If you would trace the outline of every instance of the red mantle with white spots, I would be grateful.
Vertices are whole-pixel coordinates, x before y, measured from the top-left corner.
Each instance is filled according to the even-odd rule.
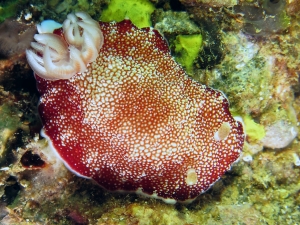
[[[170,203],[177,201],[190,201],[206,190],[225,173],[238,158],[243,147],[244,135],[241,123],[234,120],[230,113],[226,97],[220,92],[207,87],[189,78],[184,71],[174,60],[170,54],[167,43],[157,31],[149,28],[139,30],[130,21],[126,20],[118,23],[99,23],[104,36],[104,44],[96,61],[88,65],[86,72],[77,74],[68,80],[49,81],[36,76],[38,89],[41,94],[39,111],[44,127],[42,133],[69,169],[78,175],[91,178],[108,190],[134,191],[162,199]]]

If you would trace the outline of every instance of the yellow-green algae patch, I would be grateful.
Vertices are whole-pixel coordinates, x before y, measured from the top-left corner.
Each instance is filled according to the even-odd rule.
[[[243,117],[243,121],[245,126],[244,126],[246,133],[246,135],[250,138],[254,140],[260,140],[265,137],[265,131],[264,126],[260,124],[255,122],[250,116],[247,115]]]
[[[112,0],[106,9],[104,9],[101,15],[100,20],[104,22],[109,22],[114,21],[119,22],[125,19],[130,19],[134,25],[135,25],[140,28],[146,27],[150,27],[151,26],[151,22],[150,18],[152,13],[155,9],[155,8],[151,2],[147,0]]]
[[[191,72],[192,67],[195,59],[197,58],[202,46],[203,41],[202,39],[202,35],[200,34],[194,34],[192,35],[178,35],[173,43],[175,46],[175,60],[184,67],[188,71],[186,72]]]

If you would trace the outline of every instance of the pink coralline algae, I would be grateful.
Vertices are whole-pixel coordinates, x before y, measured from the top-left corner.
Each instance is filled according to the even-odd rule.
[[[51,44],[50,54],[48,44],[39,38],[38,50],[34,45],[30,53],[33,60],[30,64],[35,71],[35,63],[44,73],[43,78],[36,73],[37,86],[41,95],[39,111],[44,126],[42,133],[57,154],[71,171],[80,176],[93,179],[104,188],[113,191],[125,191],[134,192],[161,199],[168,203],[183,202],[190,202],[206,190],[224,174],[239,157],[244,143],[244,135],[241,123],[235,120],[229,112],[229,103],[222,93],[200,84],[188,77],[184,71],[172,58],[166,41],[157,31],[151,28],[138,29],[128,19],[118,23],[99,22],[103,43],[97,39],[97,43],[102,45],[100,52],[96,47],[88,49],[82,42],[74,48],[70,44],[72,37],[67,35],[78,29],[78,37],[89,36],[83,23],[89,24],[87,14],[76,14],[78,18],[73,17],[73,28],[64,27],[53,34],[64,38],[59,38],[64,44]],[[80,59],[80,52],[99,51],[95,60],[87,64],[86,69],[81,68],[69,78],[60,79],[51,72],[51,67],[43,69],[47,60],[51,59],[55,70],[62,64],[64,68],[70,62],[76,65],[76,59],[66,56],[66,48],[71,48]],[[58,46],[64,46],[65,50],[54,49]],[[64,50],[63,57],[58,56]],[[46,74],[51,74],[48,80]],[[64,58],[62,63],[59,58]],[[79,27],[75,27],[78,22]]]

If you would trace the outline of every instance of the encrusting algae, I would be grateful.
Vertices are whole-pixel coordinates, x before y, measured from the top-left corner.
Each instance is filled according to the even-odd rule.
[[[205,1],[183,0],[176,3],[169,1],[142,1],[152,4],[154,12],[150,15],[152,26],[158,28],[168,40],[173,56],[180,56],[180,50],[175,55],[173,43],[178,35],[201,35],[203,42],[197,57],[189,62],[190,68],[188,74],[195,80],[222,91],[229,98],[231,115],[242,117],[246,134],[245,144],[239,161],[216,182],[212,187],[189,204],[176,203],[175,205],[166,204],[159,200],[130,193],[111,193],[101,188],[91,180],[84,179],[69,172],[57,157],[53,155],[48,143],[38,135],[41,128],[36,109],[38,95],[36,91],[34,78],[25,60],[24,52],[0,60],[0,99],[1,117],[5,111],[6,121],[0,131],[10,130],[1,154],[0,171],[0,224],[165,224],[299,224],[300,185],[300,151],[298,130],[300,114],[299,54],[299,11],[297,7],[298,0],[287,2],[284,7],[278,7],[289,19],[288,27],[282,25],[275,31],[262,30],[264,36],[245,32],[245,28],[248,18],[233,11],[231,7],[245,6],[236,1]],[[19,10],[21,24],[36,21],[37,25],[43,18],[53,18],[60,23],[70,13],[84,10],[94,18],[101,18],[100,12],[110,7],[108,1],[79,1],[71,6],[59,1],[54,1],[46,4],[41,2]],[[211,136],[216,140],[222,141],[228,134],[230,127],[225,121]],[[192,186],[200,179],[195,168],[188,168],[183,182]],[[257,7],[263,7],[273,1],[259,1]],[[281,12],[275,14],[268,11],[266,15],[274,15],[276,19]],[[258,24],[262,29],[266,25]],[[51,12],[44,9],[51,7]]]

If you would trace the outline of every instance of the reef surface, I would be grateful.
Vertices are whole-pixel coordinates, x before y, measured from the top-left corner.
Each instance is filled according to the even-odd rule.
[[[296,0],[289,1],[277,0],[242,1],[196,0],[166,1],[151,1],[141,0],[131,8],[135,13],[124,13],[120,1],[91,0],[73,1],[30,1],[4,1],[0,7],[2,26],[10,26],[5,37],[11,36],[11,43],[3,45],[6,40],[0,39],[0,211],[0,224],[296,224],[300,223],[300,145],[299,141],[300,101],[300,32],[300,2]],[[95,19],[108,21],[125,19],[121,16],[132,19],[142,15],[146,16],[137,20],[144,20],[143,26],[151,26],[159,30],[167,39],[173,55],[193,79],[223,92],[229,100],[231,113],[243,118],[244,126],[247,135],[242,155],[237,163],[210,189],[190,204],[181,204],[169,205],[159,200],[146,198],[135,194],[108,192],[90,180],[78,177],[69,172],[60,161],[56,159],[45,140],[39,136],[41,125],[37,111],[39,97],[32,72],[25,59],[24,47],[29,45],[31,35],[23,35],[44,19],[53,19],[61,23],[71,11],[86,11]],[[7,46],[17,46],[11,51],[7,51]],[[18,39],[22,35],[27,38]]]

